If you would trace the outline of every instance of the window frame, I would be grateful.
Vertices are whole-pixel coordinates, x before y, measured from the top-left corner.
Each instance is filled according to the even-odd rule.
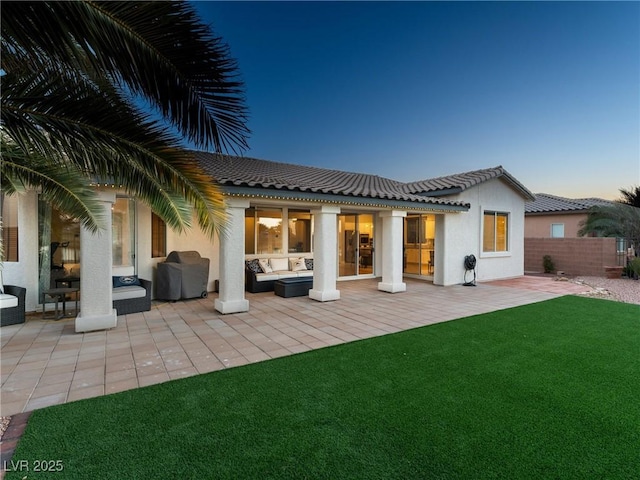
[[[137,205],[134,197],[126,195],[116,195],[116,201],[112,206],[112,267],[123,268],[132,268],[137,272],[137,240],[138,236],[137,227]],[[123,209],[116,208],[118,201],[126,202],[126,207]],[[125,221],[117,221],[118,217]],[[118,248],[120,248],[120,252],[118,254]]]
[[[167,256],[167,228],[166,223],[162,218],[152,211],[151,214],[151,258],[163,258]],[[161,248],[157,247],[156,243],[161,243]],[[157,253],[161,250],[160,254]]]
[[[257,204],[245,209],[245,257],[250,258],[255,258],[267,256],[278,256],[308,255],[312,254],[314,249],[314,227],[313,214],[310,209]],[[280,220],[281,222],[280,227],[281,243],[279,252],[259,252],[258,245],[258,235],[260,211],[273,211],[275,210],[280,211],[281,215]],[[295,212],[308,212],[310,216],[310,251],[296,252],[291,252],[289,225],[290,218],[289,211]]]
[[[550,238],[565,238],[565,224],[563,223],[551,223],[550,226]],[[554,227],[562,227],[562,236],[554,235]]]
[[[2,194],[0,197],[0,215],[2,218],[2,227],[1,225],[2,235],[3,251],[0,257],[0,261],[6,263],[18,263],[20,260],[20,249],[19,200],[17,195],[6,195]],[[6,221],[8,218],[9,222]]]
[[[482,226],[480,234],[481,242],[481,248],[482,256],[487,257],[509,256],[511,253],[511,213],[506,211],[489,209],[482,209]],[[486,217],[491,216],[493,217],[493,250],[485,250],[486,237],[485,230],[487,227]],[[498,239],[499,241],[498,227],[499,223],[498,218],[505,218],[504,236],[505,250],[498,250]]]

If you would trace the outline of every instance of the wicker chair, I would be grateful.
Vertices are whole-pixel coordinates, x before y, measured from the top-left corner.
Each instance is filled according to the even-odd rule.
[[[151,294],[152,282],[144,279],[140,279],[141,286],[146,290],[146,295],[142,297],[127,299],[113,301],[113,307],[117,312],[117,316],[122,315],[147,311],[151,310]]]
[[[18,297],[18,306],[0,309],[0,326],[5,326],[24,323],[25,321],[25,306],[26,288],[10,285],[4,285],[4,293]]]

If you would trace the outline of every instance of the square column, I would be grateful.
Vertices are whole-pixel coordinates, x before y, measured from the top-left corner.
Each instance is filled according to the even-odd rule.
[[[378,290],[394,293],[406,291],[406,285],[403,281],[403,220],[406,215],[406,211],[383,211],[378,214],[382,219],[382,281],[378,283]]]
[[[76,333],[98,330],[115,328],[117,324],[117,311],[113,308],[112,293],[112,213],[111,209],[116,199],[115,191],[102,191],[97,195],[102,204],[102,229],[94,233],[81,226],[80,233],[80,240],[82,248],[82,258],[80,270],[81,280],[80,279],[81,310],[75,321],[75,329]]]
[[[315,300],[323,302],[337,300],[340,298],[340,292],[336,289],[337,275],[337,214],[341,213],[339,207],[325,205],[316,210],[311,211],[314,216],[314,264],[313,287],[309,292],[309,297]]]
[[[220,265],[219,296],[214,302],[215,309],[222,314],[229,314],[249,311],[249,301],[245,299],[244,251],[245,245],[245,211],[250,205],[248,200],[231,198],[226,201],[227,223],[220,235]]]

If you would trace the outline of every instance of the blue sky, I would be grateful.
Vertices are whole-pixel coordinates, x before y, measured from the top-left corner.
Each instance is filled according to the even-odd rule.
[[[375,174],[403,181],[409,181],[502,165],[532,191],[574,197],[618,198],[620,189],[640,184],[640,3],[636,2],[192,2],[202,17],[227,42],[244,79],[250,118],[249,156],[278,161]]]

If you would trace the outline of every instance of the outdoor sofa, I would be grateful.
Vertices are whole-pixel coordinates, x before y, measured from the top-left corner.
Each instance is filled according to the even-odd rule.
[[[290,258],[258,258],[245,261],[245,271],[246,277],[245,286],[245,290],[251,293],[274,291],[275,281],[286,278],[313,277],[313,258],[293,257]]]

